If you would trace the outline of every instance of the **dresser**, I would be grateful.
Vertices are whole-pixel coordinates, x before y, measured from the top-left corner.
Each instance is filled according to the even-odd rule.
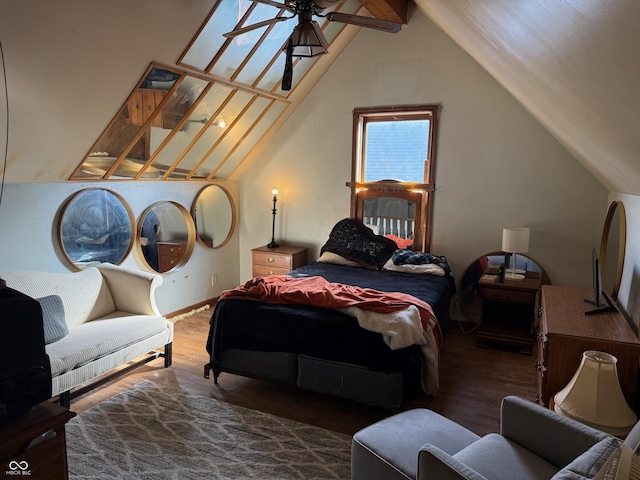
[[[266,276],[276,274],[285,274],[295,269],[307,264],[307,250],[305,247],[291,246],[281,246],[274,248],[270,248],[266,246],[256,248],[252,249],[252,276]]]
[[[181,262],[186,250],[186,246],[184,243],[176,242],[157,242],[158,252],[158,267],[160,273],[166,272],[174,268]]]
[[[582,352],[589,350],[601,351],[614,355],[618,360],[617,369],[621,387],[626,400],[632,408],[636,405],[637,391],[637,381],[640,357],[640,341],[624,316],[618,312],[593,315],[585,315],[586,311],[593,309],[592,305],[585,303],[584,299],[594,300],[592,289],[544,285],[541,291],[540,326],[537,336],[538,343],[537,378],[537,398],[539,403],[548,406],[551,398],[570,381],[582,360]]]
[[[65,424],[76,414],[52,402],[46,401],[31,408],[16,418],[0,422],[0,473],[6,474],[9,479],[14,476],[34,478],[46,478],[50,480],[64,480],[68,478],[68,473],[66,449]]]

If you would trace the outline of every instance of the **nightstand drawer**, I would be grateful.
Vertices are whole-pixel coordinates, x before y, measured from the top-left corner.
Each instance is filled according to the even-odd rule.
[[[288,268],[280,268],[262,265],[253,265],[253,276],[283,275],[292,271]]]
[[[509,291],[493,288],[484,290],[481,294],[481,297],[488,300],[493,300],[512,303],[519,303],[531,305],[535,303],[536,292],[523,292]]]
[[[257,276],[280,275],[285,274],[306,264],[307,262],[307,249],[303,247],[287,246],[282,246],[271,248],[266,246],[256,248],[252,250],[252,274],[255,278]]]
[[[253,251],[253,262],[254,266],[262,265],[271,268],[275,267],[278,268],[285,268],[290,269],[291,267],[292,258],[291,255],[280,254],[268,252],[261,252]]]

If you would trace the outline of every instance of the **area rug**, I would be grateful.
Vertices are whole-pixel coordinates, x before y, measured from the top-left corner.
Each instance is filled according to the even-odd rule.
[[[348,479],[350,475],[350,436],[342,434],[253,410],[228,404],[208,397],[184,393],[149,381],[143,381],[73,418],[66,427],[69,474],[70,480],[153,479],[157,480],[222,479]]]

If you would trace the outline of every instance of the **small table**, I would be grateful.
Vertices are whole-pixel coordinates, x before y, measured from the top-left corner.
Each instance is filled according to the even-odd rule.
[[[46,478],[52,480],[67,480],[68,474],[66,448],[65,425],[76,414],[52,402],[46,401],[31,408],[17,417],[0,421],[0,474],[5,475],[9,478],[14,476],[19,477],[28,476],[32,478]]]
[[[541,284],[541,277],[539,272],[526,272],[524,280],[498,282],[498,276],[492,270],[486,272],[479,281],[477,287],[477,293],[482,301],[482,320],[476,336],[476,344],[481,347],[488,347],[490,342],[520,347],[520,352],[531,355],[534,343],[534,327],[535,313],[538,309]]]
[[[280,275],[285,274],[295,269],[307,264],[307,248],[303,247],[282,245],[274,248],[266,246],[259,247],[252,249],[252,276],[266,276],[275,274]]]

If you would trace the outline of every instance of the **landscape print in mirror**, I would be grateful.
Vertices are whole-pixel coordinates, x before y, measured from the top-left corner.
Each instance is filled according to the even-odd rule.
[[[116,264],[120,264],[130,251],[133,240],[133,230],[134,220],[130,208],[120,196],[108,190],[95,188],[83,190],[74,195],[65,205],[61,216],[59,230],[59,241],[64,254],[70,263],[79,269],[105,262]]]

